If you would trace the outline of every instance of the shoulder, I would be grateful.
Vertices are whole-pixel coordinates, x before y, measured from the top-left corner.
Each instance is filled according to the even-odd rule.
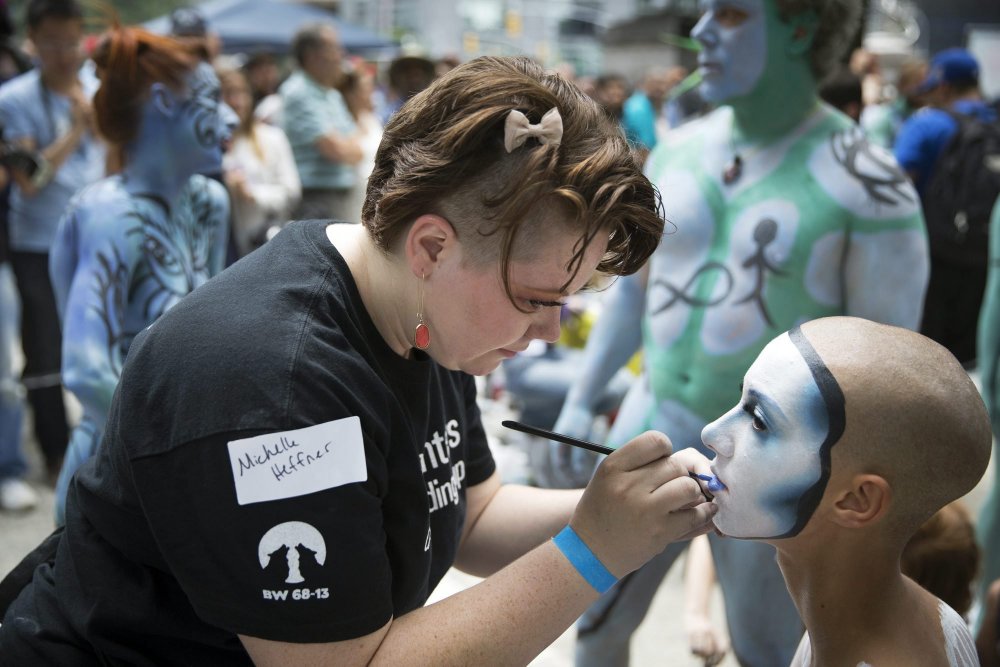
[[[715,136],[720,137],[727,136],[732,122],[732,110],[728,107],[719,107],[719,108],[670,130],[667,134],[666,141],[667,145],[683,143],[702,136]]]
[[[309,84],[302,72],[295,71],[279,87],[279,95],[286,100],[310,97],[314,89]]]
[[[32,70],[16,77],[0,87],[0,105],[9,105],[26,102],[29,100],[36,100],[39,96],[38,92],[39,88],[39,76],[37,70]]]
[[[925,107],[916,112],[902,124],[899,134],[901,138],[926,136],[940,133],[944,131],[949,131],[956,126],[956,122],[947,111],[935,108]]]
[[[646,171],[648,177],[655,182],[657,176],[670,167],[682,168],[698,160],[697,147],[714,140],[718,143],[729,135],[731,119],[731,110],[727,107],[721,107],[706,115],[669,130],[661,141],[658,141],[647,160]]]
[[[821,125],[822,139],[811,147],[807,166],[813,178],[826,193],[853,218],[884,220],[902,220],[907,225],[920,225],[920,200],[909,179],[900,167],[892,153],[867,138],[863,130],[855,125],[832,122]]]
[[[190,197],[203,193],[213,194],[226,192],[225,187],[218,180],[199,174],[194,174],[189,179],[182,190],[182,195]]]
[[[120,178],[116,176],[111,176],[85,186],[72,196],[66,208],[66,215],[91,218],[108,223],[124,217],[130,216],[134,211],[134,200],[125,189]]]
[[[123,379],[123,401],[153,422],[147,432],[159,431],[163,444],[148,443],[150,447],[168,447],[218,433],[254,429],[285,429],[363,413],[389,415],[392,405],[383,380],[359,350],[363,344],[344,321],[350,308],[333,286],[336,282],[300,243],[288,244],[289,228],[262,249],[189,294],[145,331],[130,350]],[[176,421],[169,414],[186,414],[190,418]],[[270,244],[282,245],[282,252],[276,255]],[[152,415],[149,405],[158,406]]]
[[[123,252],[125,257],[130,255],[128,249],[137,238],[130,232],[142,227],[144,215],[137,207],[135,200],[123,187],[120,178],[112,176],[84,187],[73,196],[66,207],[55,243],[73,245],[82,258],[99,251],[103,252],[113,245]]]
[[[254,127],[254,131],[261,142],[271,146],[288,143],[287,135],[282,129],[269,124],[265,122],[257,122]]]
[[[945,602],[938,600],[938,610],[940,618],[942,632],[945,640],[945,649],[948,656],[950,667],[977,667],[979,663],[973,637],[966,621]]]
[[[198,174],[194,174],[186,183],[178,198],[179,206],[224,206],[228,201],[228,194],[224,185],[215,179]]]

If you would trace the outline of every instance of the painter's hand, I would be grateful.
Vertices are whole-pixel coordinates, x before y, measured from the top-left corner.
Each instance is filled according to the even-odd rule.
[[[672,448],[669,439],[661,432],[647,431],[608,456],[599,466],[571,518],[570,525],[613,575],[621,577],[638,568],[673,542],[709,532],[717,506],[705,501],[700,485],[689,477],[689,472],[709,473],[709,461],[696,451],[688,449],[671,456]]]
[[[549,440],[548,477],[552,488],[582,488],[588,484],[598,463],[600,455],[581,448]],[[566,405],[562,410],[552,430],[578,439],[589,440],[594,418],[593,413],[583,407]]]

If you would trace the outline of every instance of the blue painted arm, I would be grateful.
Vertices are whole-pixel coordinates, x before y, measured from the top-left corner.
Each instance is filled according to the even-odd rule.
[[[80,401],[86,413],[100,426],[104,422],[121,372],[125,332],[125,312],[131,275],[138,250],[138,234],[130,233],[139,223],[112,197],[103,197],[101,191],[90,191],[96,195],[91,201],[84,197],[72,205],[61,223],[50,257],[50,272],[60,308],[63,327],[62,371],[64,384]],[[99,221],[93,218],[98,214],[102,215]]]
[[[577,378],[571,386],[553,430],[585,440],[590,438],[594,417],[594,407],[615,374],[623,367],[639,348],[642,340],[641,329],[645,300],[647,267],[637,274],[619,278],[606,295],[599,319],[589,334]],[[561,443],[550,442],[548,478],[558,487],[581,487],[587,484],[594,468],[596,455]]]
[[[646,292],[645,286],[646,274],[645,267],[640,273],[619,278],[610,289],[603,302],[601,314],[589,335],[577,378],[569,390],[555,430],[584,439],[589,436],[593,409],[603,390],[618,370],[624,366],[639,348],[642,340],[641,328]],[[586,423],[581,422],[582,417],[589,419]]]

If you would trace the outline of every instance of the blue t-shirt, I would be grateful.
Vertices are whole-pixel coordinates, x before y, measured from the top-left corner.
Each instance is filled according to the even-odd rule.
[[[635,147],[651,150],[656,145],[656,134],[655,129],[656,113],[650,100],[643,92],[637,91],[627,99],[624,105],[622,121],[628,141]]]
[[[917,192],[923,195],[942,152],[959,128],[957,122],[944,110],[929,107],[920,110],[903,123],[896,137],[894,151],[897,160],[903,169],[914,176]],[[952,110],[963,115],[976,117],[985,122],[996,122],[996,112],[981,100],[961,100],[952,105]]]
[[[102,142],[87,131],[76,149],[59,168],[50,182],[34,196],[25,196],[15,182],[12,186],[10,197],[9,228],[10,247],[13,251],[48,253],[60,219],[71,197],[81,188],[102,178],[104,174],[106,152]],[[42,85],[38,69],[20,75],[0,88],[0,123],[4,129],[4,140],[14,142],[27,138],[33,140],[40,152],[69,131],[71,124],[71,104],[69,98],[51,91]],[[91,98],[99,83],[89,68],[83,68],[79,77],[85,94]]]
[[[344,189],[352,187],[355,182],[355,170],[353,165],[331,161],[324,157],[315,146],[316,140],[332,131],[344,136],[353,135],[357,131],[354,121],[340,93],[336,89],[321,87],[303,72],[299,71],[292,74],[279,90],[283,103],[283,127],[291,146],[303,188]]]

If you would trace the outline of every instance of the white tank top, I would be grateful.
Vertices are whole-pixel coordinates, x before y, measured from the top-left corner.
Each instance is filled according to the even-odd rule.
[[[979,662],[971,632],[962,617],[940,599],[938,607],[941,626],[945,641],[945,646],[949,667],[979,667]],[[790,667],[810,667],[812,663],[812,653],[808,633],[805,633],[793,658]],[[878,667],[862,660],[856,667]]]

